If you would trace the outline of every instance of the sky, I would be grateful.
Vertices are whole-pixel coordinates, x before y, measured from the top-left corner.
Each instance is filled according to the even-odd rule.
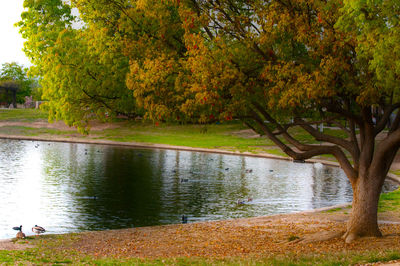
[[[19,29],[13,25],[20,20],[20,15],[23,10],[23,0],[0,0],[0,64],[11,62],[16,62],[23,65],[27,67],[31,65],[28,58],[24,54],[22,50],[24,41],[19,33]]]

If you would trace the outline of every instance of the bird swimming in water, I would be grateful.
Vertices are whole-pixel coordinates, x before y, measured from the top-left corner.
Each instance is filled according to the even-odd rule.
[[[33,227],[32,228],[32,232],[33,232],[38,235],[45,232],[46,231],[43,227],[36,225]]]
[[[245,201],[240,199],[238,199],[237,202],[238,206],[239,205],[245,204]]]
[[[188,221],[188,220],[187,216],[183,215],[182,216],[182,224],[186,224]]]

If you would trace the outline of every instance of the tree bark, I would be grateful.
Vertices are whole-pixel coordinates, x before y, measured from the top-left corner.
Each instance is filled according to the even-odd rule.
[[[382,236],[378,226],[378,219],[377,215],[379,198],[385,177],[380,173],[376,175],[368,175],[360,176],[352,183],[353,191],[353,196],[352,211],[347,227],[347,231],[343,237],[348,244],[358,237],[373,236],[378,237]]]

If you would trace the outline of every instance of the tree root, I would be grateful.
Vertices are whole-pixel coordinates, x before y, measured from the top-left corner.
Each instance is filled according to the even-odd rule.
[[[347,231],[342,237],[343,240],[344,238],[345,243],[348,244],[352,243],[355,240],[361,237],[382,237],[382,233],[379,231],[373,232],[375,233],[370,233],[366,234],[366,233],[363,234],[351,231]]]

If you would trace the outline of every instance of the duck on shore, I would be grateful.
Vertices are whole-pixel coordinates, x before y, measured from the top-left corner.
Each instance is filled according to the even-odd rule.
[[[46,231],[43,227],[36,225],[33,227],[32,228],[32,232],[33,232],[38,235],[45,232]]]
[[[17,238],[21,239],[26,237],[24,233],[22,231],[22,225],[21,225],[18,227],[19,226],[13,227],[13,230],[17,230],[19,232],[16,234],[16,238]]]
[[[16,234],[16,238],[21,239],[25,238],[26,237],[24,233],[21,231],[20,231]]]

